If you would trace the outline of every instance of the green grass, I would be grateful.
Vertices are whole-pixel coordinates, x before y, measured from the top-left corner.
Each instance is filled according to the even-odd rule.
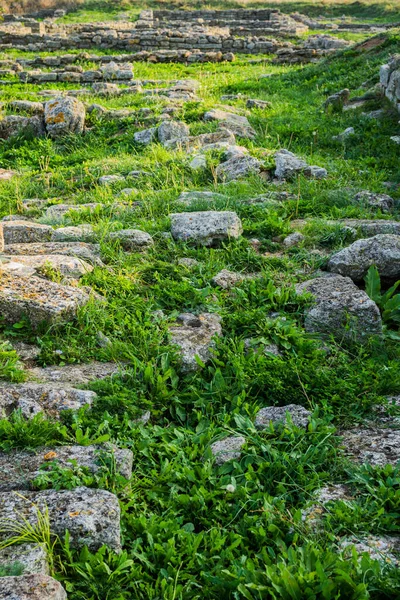
[[[40,363],[46,365],[105,360],[127,361],[126,375],[90,385],[100,398],[92,409],[64,415],[60,424],[38,417],[27,423],[19,414],[0,420],[0,447],[3,451],[67,443],[90,444],[106,439],[134,451],[134,475],[128,484],[105,474],[100,484],[118,493],[122,511],[123,551],[119,556],[104,548],[95,553],[70,549],[68,536],[56,546],[55,567],[72,600],[323,599],[396,599],[400,593],[399,572],[366,556],[344,559],[336,548],[342,536],[399,535],[399,470],[352,466],[341,452],[339,430],[366,421],[375,405],[400,392],[399,343],[389,337],[358,347],[305,334],[302,315],[308,300],[294,294],[294,285],[325,265],[330,253],[350,243],[341,227],[326,225],[325,220],[344,218],[387,218],[378,212],[353,204],[353,196],[362,189],[386,193],[385,181],[393,185],[389,192],[397,202],[391,218],[399,218],[400,182],[398,147],[388,138],[399,133],[398,114],[388,105],[383,121],[368,120],[361,112],[379,108],[382,101],[372,101],[366,109],[328,115],[321,109],[326,96],[347,86],[355,97],[378,81],[379,66],[400,49],[400,36],[394,31],[381,46],[367,53],[352,49],[319,63],[302,67],[278,67],[266,62],[252,65],[242,56],[234,64],[180,65],[135,64],[136,79],[196,78],[201,82],[200,102],[185,103],[179,114],[195,134],[214,130],[216,125],[202,122],[203,112],[221,102],[222,94],[235,93],[272,102],[272,108],[247,113],[258,134],[255,141],[239,140],[270,167],[276,150],[284,147],[329,170],[326,181],[300,179],[278,186],[256,177],[225,185],[216,183],[211,173],[193,174],[184,153],[167,150],[156,144],[144,149],[135,144],[133,134],[147,125],[139,119],[111,122],[93,120],[87,134],[58,141],[21,138],[0,142],[0,165],[21,171],[17,179],[0,185],[0,217],[15,212],[21,199],[39,197],[56,201],[101,202],[106,208],[86,214],[71,213],[69,224],[91,222],[100,236],[105,268],[96,268],[81,281],[107,297],[107,304],[90,303],[71,324],[33,332],[27,323],[1,328],[3,337],[35,342],[41,347]],[[243,221],[244,236],[215,249],[195,248],[163,236],[169,229],[169,213],[183,209],[176,201],[182,190],[216,190],[228,197],[215,203],[215,208],[235,210]],[[169,343],[168,326],[180,311],[220,313],[224,335],[217,343],[212,363],[192,374],[181,373],[178,351]],[[348,483],[355,500],[332,504],[321,532],[312,531],[300,516],[317,489],[332,483]],[[287,423],[260,433],[251,425],[260,406],[300,404],[313,411],[313,420],[305,432]],[[155,246],[144,253],[126,253],[106,239],[106,232],[130,227],[152,233]],[[247,440],[241,459],[217,468],[212,464],[210,444],[235,430]],[[100,483],[73,464],[69,472],[52,468],[35,483],[40,488]],[[132,95],[107,100],[88,95],[85,100],[113,108],[153,107],[156,114],[163,108],[164,100]],[[223,268],[261,275],[227,292],[211,286],[211,278]],[[270,256],[282,248],[275,239],[291,232],[290,221],[309,218],[303,246]],[[390,17],[390,4],[364,5],[334,5],[335,15],[350,9],[355,16]],[[135,168],[147,170],[151,176],[105,188],[96,185],[99,175],[128,173]],[[1,345],[0,380],[14,380],[20,376],[15,353]],[[129,200],[142,202],[135,210],[115,209],[116,194],[128,185],[138,189]],[[21,99],[43,87],[18,85],[1,88],[1,100]],[[247,199],[276,190],[289,192],[294,198],[278,203],[245,203]],[[356,133],[343,144],[331,139],[350,125]],[[200,264],[191,270],[178,264],[179,257],[195,257]],[[262,352],[267,343],[279,344],[282,358]],[[151,422],[143,427],[136,420],[143,410],[151,410]],[[245,98],[227,103],[234,110],[245,111]],[[109,337],[110,345],[99,348],[97,332]],[[327,8],[308,3],[309,14],[318,14]],[[255,252],[250,238],[260,240],[260,253]],[[201,201],[189,210],[208,208]],[[243,342],[252,337],[253,351]]]

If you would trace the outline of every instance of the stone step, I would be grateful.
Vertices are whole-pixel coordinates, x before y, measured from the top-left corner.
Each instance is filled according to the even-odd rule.
[[[90,297],[88,293],[78,288],[62,285],[33,276],[27,277],[2,273],[0,281],[0,313],[6,323],[15,323],[28,315],[33,328],[37,328],[41,322],[54,323],[68,321],[75,317],[77,310],[89,302]]]
[[[97,397],[96,393],[92,391],[76,389],[68,386],[32,383],[18,384],[4,383],[0,385],[0,417],[9,416],[15,410],[20,410],[25,418],[31,418],[35,415],[42,412],[51,417],[57,418],[62,410],[78,410],[82,407],[88,405],[90,406]]]
[[[0,600],[66,600],[67,596],[66,592],[59,582],[49,576],[40,574],[26,575],[15,577],[4,577],[0,578]]]
[[[53,233],[53,229],[51,226],[29,221],[21,220],[19,221],[7,221],[2,223],[4,243],[5,245],[12,244],[24,243],[47,242],[51,241]]]
[[[115,495],[107,491],[79,487],[72,491],[65,490],[61,491],[48,490],[39,492],[17,491],[0,493],[0,523],[7,524],[8,534],[0,533],[0,539],[8,538],[15,531],[13,524],[21,524],[21,516],[34,526],[37,522],[38,510],[43,514],[48,510],[51,531],[62,538],[67,530],[69,531],[71,545],[78,548],[86,545],[92,550],[96,550],[104,544],[116,551],[121,550],[120,535],[120,509],[118,499]]]
[[[63,446],[52,448],[41,448],[36,452],[15,451],[8,453],[0,452],[0,492],[16,490],[29,490],[33,480],[43,472],[43,468],[50,462],[56,462],[61,468],[71,468],[71,461],[76,461],[77,465],[85,467],[92,473],[96,473],[106,461],[114,461],[117,472],[127,479],[131,478],[132,472],[133,455],[130,450],[120,449],[111,445],[94,445],[90,446]]]

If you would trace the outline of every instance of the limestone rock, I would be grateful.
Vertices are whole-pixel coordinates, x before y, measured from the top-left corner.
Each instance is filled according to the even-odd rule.
[[[373,560],[378,560],[387,565],[398,567],[400,562],[396,555],[400,552],[400,537],[390,536],[378,536],[370,535],[365,538],[361,539],[358,537],[347,538],[340,543],[340,547],[346,557],[347,556],[351,559],[353,546],[354,546],[358,554],[368,553]]]
[[[162,122],[158,128],[157,135],[158,133],[158,139],[163,146],[170,148],[174,148],[178,146],[187,140],[189,136],[190,132],[189,127],[185,123],[171,120]]]
[[[82,242],[47,242],[43,243],[19,244],[8,245],[4,247],[4,254],[10,257],[24,255],[49,255],[53,254],[71,256],[76,257],[101,266],[103,264],[99,258],[100,248],[99,244],[90,244]]]
[[[61,285],[36,277],[28,278],[3,274],[0,280],[0,312],[6,323],[16,323],[24,316],[28,315],[31,323],[34,328],[43,322],[54,323],[67,321],[75,316],[77,309],[89,301],[89,295],[82,290],[68,286]]]
[[[294,425],[301,428],[307,428],[311,414],[312,413],[300,405],[291,404],[283,407],[266,407],[261,409],[257,414],[255,422],[255,427],[258,429],[265,429],[269,427],[269,423],[285,423],[288,415],[289,415]]]
[[[28,113],[32,115],[44,115],[44,106],[42,102],[34,102],[23,100],[16,100],[9,103],[9,107],[16,112],[23,112]]]
[[[241,221],[235,212],[227,211],[204,211],[200,212],[175,213],[171,215],[171,232],[174,239],[177,240],[190,242],[206,246],[213,246],[219,242],[239,237],[243,231]]]
[[[79,212],[86,211],[84,210],[94,211],[98,208],[103,208],[105,205],[98,203],[87,203],[78,205],[72,204],[55,204],[47,208],[45,214],[46,219],[50,219],[53,221],[61,221],[67,216],[70,211]]]
[[[357,462],[363,464],[368,463],[373,465],[382,467],[387,464],[391,464],[395,466],[400,459],[400,430],[381,427],[376,427],[367,429],[361,428],[342,432],[343,439],[342,443],[348,456]]]
[[[45,121],[47,133],[54,139],[70,134],[80,134],[83,132],[85,120],[85,106],[78,100],[69,96],[65,97],[60,96],[45,103]]]
[[[184,266],[190,269],[195,267],[199,265],[200,263],[196,259],[188,258],[185,257],[180,259],[179,258],[178,263],[179,265]]]
[[[215,132],[212,132],[189,137],[187,141],[183,144],[184,149],[189,153],[201,149],[203,152],[211,150],[223,148],[227,146],[233,146],[236,142],[235,135],[228,129],[222,127]]]
[[[315,304],[306,312],[305,323],[306,330],[313,333],[317,332],[329,335],[333,335],[338,339],[346,338],[361,341],[372,335],[382,335],[382,322],[379,309],[375,303],[369,298],[365,292],[358,289],[350,278],[338,275],[330,277],[322,277],[307,281],[296,286],[297,293],[309,292],[314,296]]]
[[[179,346],[182,358],[182,370],[187,371],[197,370],[199,366],[194,357],[198,356],[202,362],[206,364],[211,358],[211,350],[215,345],[213,338],[222,334],[222,330],[219,316],[215,314],[204,313],[197,316],[190,313],[183,313],[178,318],[179,325],[171,326],[169,329],[171,336],[171,342]]]
[[[231,436],[216,442],[211,445],[211,451],[215,458],[215,464],[219,466],[230,460],[239,460],[241,455],[241,449],[246,442],[245,438],[241,436]]]
[[[296,246],[302,242],[305,238],[305,236],[299,232],[295,232],[285,237],[283,241],[283,245],[289,248],[290,247]]]
[[[23,574],[26,575],[38,574],[47,575],[49,574],[49,569],[46,552],[42,546],[33,544],[23,544],[15,546],[10,546],[1,550],[0,551],[0,567],[8,565],[12,565],[17,562],[24,566]],[[0,486],[0,490],[3,491],[3,490]]]
[[[147,248],[153,245],[153,239],[151,235],[146,232],[140,230],[130,229],[124,229],[109,234],[109,240],[118,240],[123,248],[128,251],[132,251],[140,249]]]
[[[42,383],[69,385],[76,386],[82,386],[94,381],[100,380],[108,377],[117,376],[123,374],[125,370],[123,366],[113,362],[104,362],[92,361],[92,362],[78,365],[52,366],[41,368],[37,367],[26,371],[30,377]]]
[[[78,466],[87,468],[92,473],[97,473],[105,463],[104,460],[115,461],[115,467],[117,472],[127,479],[131,477],[132,473],[133,453],[129,450],[119,449],[109,444],[107,445],[77,446],[62,446],[53,448],[43,447],[36,452],[16,451],[5,453],[0,452],[0,469],[2,476],[0,483],[0,491],[29,490],[32,482],[43,470],[49,462],[55,462],[62,468],[71,468],[71,461],[76,462]]]
[[[245,279],[249,277],[240,273],[233,272],[226,269],[224,269],[212,278],[212,283],[218,287],[226,290],[231,288],[245,280]]]
[[[327,176],[327,171],[322,168],[308,165],[305,161],[286,149],[281,149],[275,155],[276,166],[275,175],[278,179],[290,179],[299,174],[303,174],[306,176],[318,178],[323,178]]]
[[[348,103],[350,96],[350,90],[346,88],[328,97],[325,102],[324,105],[325,110],[336,110],[338,111],[342,109],[344,105]]]
[[[20,493],[16,491],[0,493],[0,521],[6,520],[10,527],[14,521],[20,523],[21,514],[33,525],[37,520],[37,508],[42,512],[47,508],[49,513],[51,531],[63,538],[67,528],[70,534],[70,542],[73,547],[81,547],[86,544],[91,550],[95,550],[106,543],[112,550],[120,551],[120,510],[117,497],[110,492],[82,487],[78,487],[72,491],[61,491],[49,490],[38,492],[32,492],[24,491]]]
[[[202,154],[201,154],[194,156],[189,165],[190,169],[194,171],[197,171],[202,170],[207,168],[207,161],[206,157]]]
[[[83,225],[76,226],[64,227],[53,230],[52,237],[52,242],[93,242],[96,237],[92,225],[88,224],[81,224]]]
[[[386,220],[381,219],[377,220],[359,219],[344,219],[339,222],[345,226],[353,228],[363,237],[372,237],[379,234],[393,234],[400,235],[400,221]]]
[[[259,160],[253,157],[237,154],[228,160],[218,165],[216,169],[216,173],[219,180],[226,181],[233,181],[250,175],[259,173],[262,165]]]
[[[38,574],[32,575],[24,575],[16,577],[4,577],[0,578],[0,600],[67,600],[67,595],[61,584],[50,576]]]
[[[368,191],[362,191],[355,195],[354,200],[357,204],[361,204],[370,206],[374,208],[378,208],[382,210],[382,212],[389,212],[394,206],[394,200],[389,195],[370,192]]]
[[[14,263],[12,264],[18,263],[34,269],[34,274],[43,275],[47,266],[66,277],[73,278],[79,278],[93,270],[93,268],[90,264],[79,258],[63,255],[52,254],[50,255],[41,255],[37,256],[29,255],[26,256],[20,255],[14,258]],[[5,266],[7,271],[7,263]]]
[[[358,240],[346,248],[333,255],[328,263],[328,269],[332,272],[349,277],[355,281],[362,280],[371,265],[375,265],[377,268],[381,277],[389,279],[400,279],[400,235],[382,234],[370,238]]]
[[[246,103],[246,107],[249,108],[255,108],[260,109],[271,108],[272,104],[269,102],[264,100],[254,99],[248,99]]]
[[[4,383],[0,385],[0,414],[7,416],[11,414],[14,410],[20,410],[23,416],[27,418],[31,418],[35,415],[42,412],[51,417],[58,417],[59,413],[64,410],[77,410],[86,405],[90,406],[97,396],[94,392],[86,390],[80,390],[65,386],[56,386],[45,384],[30,383],[22,384],[12,384]]]
[[[53,230],[50,226],[33,222],[25,221],[9,221],[2,224],[4,243],[5,245],[12,244],[30,243],[39,242],[49,242],[52,238]]]
[[[204,201],[210,202],[219,201],[226,201],[228,198],[222,194],[210,191],[190,191],[186,192],[182,192],[177,199],[177,201],[189,206],[192,202]]]
[[[21,133],[33,135],[35,137],[41,137],[45,135],[45,130],[43,118],[39,116],[26,117],[19,115],[9,115],[0,121],[0,138],[4,139],[8,139]]]
[[[237,115],[237,114],[218,109],[213,109],[205,113],[204,118],[205,121],[219,121],[222,125],[240,137],[252,139],[256,137],[256,133],[245,116]]]
[[[151,128],[140,131],[134,133],[134,138],[135,142],[140,143],[138,144],[148,145],[154,141],[157,135],[158,128],[157,130],[156,126]]]
[[[99,82],[92,85],[92,89],[94,93],[103,96],[118,96],[121,92],[120,88],[115,84],[111,83]]]

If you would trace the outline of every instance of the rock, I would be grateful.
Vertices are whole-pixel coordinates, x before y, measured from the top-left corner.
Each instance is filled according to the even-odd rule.
[[[19,341],[15,341],[11,340],[10,343],[12,347],[17,353],[21,361],[29,363],[33,362],[34,363],[38,358],[40,356],[41,350],[38,346]]]
[[[314,306],[307,310],[305,320],[305,329],[309,332],[333,335],[338,339],[347,339],[361,341],[372,335],[382,335],[382,322],[379,309],[375,303],[368,296],[365,292],[358,289],[350,278],[337,275],[330,277],[322,277],[307,281],[296,286],[297,293],[309,292],[314,296],[315,302]]]
[[[49,242],[52,238],[53,230],[50,226],[33,222],[25,221],[9,221],[2,224],[4,243],[5,245],[14,244],[40,242]]]
[[[73,226],[60,228],[53,230],[52,235],[52,242],[93,242],[96,238],[95,234],[93,230],[93,226],[89,224],[83,224],[78,226]]]
[[[178,264],[182,266],[184,266],[190,269],[193,268],[197,267],[200,263],[196,259],[188,258],[182,258],[178,260]]]
[[[342,141],[354,135],[355,133],[355,131],[353,127],[348,127],[341,133],[336,136],[333,136],[332,138],[333,140]]]
[[[103,96],[116,96],[120,95],[121,91],[118,85],[110,83],[101,82],[97,82],[92,85],[92,89],[94,93]]]
[[[324,103],[324,109],[328,111],[338,111],[342,110],[344,105],[348,103],[350,96],[350,90],[346,88],[328,97]]]
[[[37,275],[36,270],[32,267],[26,266],[20,262],[14,261],[9,261],[1,259],[0,264],[0,274],[7,274],[24,277],[28,278]]]
[[[87,109],[87,113],[92,115],[92,113],[95,117],[100,118],[105,115],[109,114],[109,110],[101,105],[95,103],[90,105]]]
[[[400,278],[400,236],[391,234],[381,234],[370,238],[357,240],[349,246],[338,252],[331,257],[327,266],[329,271],[348,277],[356,281],[362,280],[366,274],[370,266],[375,265],[383,278],[396,280]]]
[[[70,211],[81,212],[87,210],[92,212],[99,208],[103,208],[105,205],[98,203],[87,203],[78,205],[72,204],[55,204],[47,208],[45,212],[45,218],[54,221],[61,221],[67,216]]]
[[[133,251],[141,249],[150,247],[154,244],[152,236],[149,234],[140,230],[130,229],[126,229],[110,233],[108,238],[111,240],[118,240],[120,244],[125,250],[129,251]]]
[[[85,120],[85,106],[78,100],[69,96],[65,97],[60,96],[45,103],[45,121],[47,133],[54,139],[70,134],[80,134],[83,132]]]
[[[19,263],[33,269],[35,274],[43,275],[48,267],[66,277],[75,278],[79,278],[88,273],[93,272],[93,267],[82,259],[70,256],[52,254],[50,255],[41,255],[37,256],[29,255],[28,256],[20,255],[14,259],[13,264]],[[7,263],[5,266],[7,271]]]
[[[190,132],[189,128],[185,123],[171,120],[162,122],[158,128],[158,139],[163,146],[169,148],[174,148],[179,145],[186,141],[189,137]]]
[[[24,112],[28,113],[32,115],[44,115],[44,107],[43,103],[39,102],[34,102],[23,100],[16,100],[9,103],[9,107],[16,112]]]
[[[246,107],[249,108],[254,108],[261,109],[270,108],[272,107],[272,103],[267,101],[256,99],[248,99],[246,103]]]
[[[381,561],[385,566],[389,565],[397,568],[400,562],[396,555],[400,552],[400,537],[378,536],[370,535],[365,538],[361,539],[358,536],[345,539],[339,543],[340,548],[343,552],[345,557],[352,558],[352,549],[354,547],[358,554],[368,553],[371,559]]]
[[[205,364],[212,358],[211,349],[215,346],[214,337],[222,335],[222,329],[220,323],[220,317],[215,314],[204,313],[198,316],[188,313],[183,313],[178,318],[179,325],[170,326],[169,330],[171,335],[171,342],[179,346],[182,358],[182,369],[185,371],[191,371],[199,369],[199,365],[196,361],[196,356]]]
[[[78,487],[72,491],[61,491],[49,490],[38,492],[24,492],[20,494],[16,491],[0,493],[0,521],[6,520],[11,531],[13,522],[19,523],[21,513],[29,523],[33,524],[37,523],[37,510],[43,511],[48,508],[51,531],[62,538],[68,528],[71,546],[79,548],[86,544],[91,550],[96,550],[106,543],[113,550],[120,551],[120,511],[117,497],[110,492],[82,487]]]
[[[182,241],[191,242],[201,245],[208,246],[212,246],[222,241],[238,238],[243,231],[241,221],[235,212],[227,211],[205,211],[197,212],[175,213],[171,215],[171,232],[174,239]]]
[[[109,377],[123,375],[125,371],[124,367],[114,362],[104,362],[92,361],[92,362],[78,365],[54,366],[50,366],[42,368],[36,368],[30,369],[26,372],[30,377],[42,383],[83,386],[91,382],[103,379]]]
[[[14,178],[17,174],[17,173],[18,172],[7,169],[4,169],[0,168],[0,181],[9,181]]]
[[[9,257],[14,256],[27,255],[34,255],[32,256],[51,254],[71,256],[76,257],[101,266],[103,264],[99,258],[100,246],[97,244],[90,244],[82,242],[47,242],[43,243],[19,244],[8,245],[4,247],[4,254]]]
[[[394,206],[394,200],[389,195],[370,192],[368,191],[362,191],[354,196],[354,201],[357,203],[370,206],[374,208],[378,208],[382,210],[382,212],[389,212]]]
[[[218,179],[224,181],[233,181],[253,174],[257,174],[260,172],[262,165],[259,160],[253,157],[241,155],[236,155],[216,167],[216,174]]]
[[[43,137],[45,134],[45,130],[43,118],[39,116],[26,117],[18,115],[9,115],[0,121],[0,138],[7,139],[20,134],[29,134],[35,137]]]
[[[6,323],[12,324],[18,322],[25,316],[29,316],[32,327],[36,328],[43,322],[51,323],[64,322],[74,318],[77,310],[89,301],[89,295],[80,289],[62,285],[36,277],[29,278],[3,274],[0,280],[0,313]]]
[[[255,427],[258,429],[267,429],[270,423],[285,423],[289,414],[291,420],[296,427],[303,428],[307,427],[312,413],[300,405],[291,404],[283,407],[266,407],[261,409],[257,414],[255,422]]]
[[[305,238],[305,236],[299,232],[295,232],[285,237],[282,243],[287,248],[299,245]]]
[[[275,176],[278,179],[290,179],[299,174],[319,178],[323,178],[327,176],[327,171],[321,167],[310,166],[302,159],[298,157],[293,153],[285,149],[281,149],[275,155],[275,159],[276,165]]]
[[[400,459],[400,430],[381,427],[376,427],[367,429],[361,428],[342,432],[343,439],[341,444],[344,446],[346,454],[353,460],[361,464],[369,463],[375,466],[383,467],[387,464],[392,464],[394,467]]]
[[[231,131],[222,127],[215,132],[212,132],[189,137],[187,141],[184,144],[184,149],[189,153],[194,151],[200,149],[204,152],[217,149],[226,148],[224,147],[235,145],[236,141],[235,136]]]
[[[189,165],[190,169],[194,171],[206,169],[207,167],[207,161],[205,156],[201,154],[202,155],[198,155],[193,158]]]
[[[125,479],[130,479],[132,473],[133,453],[129,450],[122,450],[110,445],[74,446],[63,446],[52,448],[42,447],[34,453],[23,451],[14,451],[7,453],[0,452],[0,467],[2,474],[2,478],[0,482],[0,492],[16,490],[29,490],[34,479],[41,475],[48,464],[54,462],[61,467],[67,469],[72,469],[71,461],[75,462],[78,466],[86,468],[92,473],[97,473],[103,465],[110,465],[115,463],[116,472],[120,473]]]
[[[182,192],[176,200],[186,205],[189,205],[195,202],[205,201],[207,202],[224,201],[228,200],[227,196],[215,192],[207,191],[190,191],[186,192]]]
[[[226,269],[222,269],[217,275],[212,278],[212,283],[218,287],[226,290],[231,288],[248,278],[249,277],[240,273],[233,272]]]
[[[139,190],[136,188],[123,188],[117,195],[117,197],[125,196],[130,196],[134,194],[137,194]]]
[[[4,577],[0,578],[0,600],[67,600],[67,595],[64,589],[59,582],[49,576],[38,574],[26,575],[15,577]]]
[[[148,145],[154,141],[157,135],[158,128],[154,127],[137,132],[134,134],[134,138],[135,142],[140,143],[138,144]]]
[[[317,490],[311,503],[303,512],[302,519],[305,524],[310,527],[314,534],[323,530],[323,522],[324,518],[329,512],[329,507],[327,506],[330,502],[343,501],[350,502],[355,499],[352,496],[348,487],[341,484],[334,484]]]
[[[245,438],[241,436],[231,436],[216,442],[211,445],[211,451],[215,458],[215,464],[219,466],[230,460],[239,460],[241,455],[241,450],[246,442]]]
[[[383,220],[351,219],[344,219],[338,222],[345,226],[353,228],[363,237],[372,237],[379,234],[393,234],[400,235],[400,221]]]
[[[23,544],[15,546],[10,546],[0,550],[0,567],[4,567],[8,565],[12,565],[16,563],[23,565],[23,576],[35,574],[49,575],[49,569],[46,552],[43,546],[33,544]]]
[[[55,386],[44,384],[31,383],[21,384],[9,384],[4,383],[0,385],[0,413],[2,416],[8,416],[15,410],[20,410],[22,414],[25,418],[31,418],[37,414],[43,412],[50,417],[58,417],[59,413],[65,410],[78,410],[82,407],[88,405],[90,406],[97,396],[94,392],[86,390],[80,390],[69,387]]]
[[[125,177],[121,175],[104,175],[99,178],[98,183],[101,186],[108,186],[113,184],[116,183],[124,182],[125,181]]]
[[[218,109],[213,109],[205,113],[204,118],[205,121],[219,121],[224,127],[240,137],[252,139],[256,136],[256,133],[248,121],[247,117],[228,112]]]

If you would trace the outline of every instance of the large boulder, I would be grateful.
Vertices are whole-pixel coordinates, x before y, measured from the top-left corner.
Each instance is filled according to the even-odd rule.
[[[213,246],[219,242],[239,237],[243,231],[241,221],[235,212],[229,211],[204,211],[200,212],[195,212],[175,213],[171,215],[171,232],[174,239],[177,240],[190,242],[206,246]]]
[[[45,103],[45,122],[47,133],[54,139],[70,134],[80,134],[84,131],[85,115],[85,107],[82,102],[75,98],[66,96],[68,97],[57,97]]]
[[[332,256],[328,263],[328,269],[332,272],[349,277],[355,281],[362,280],[371,265],[376,266],[381,277],[389,279],[400,279],[400,235],[386,234],[381,234],[370,238],[358,240],[346,248],[338,252]]]
[[[372,335],[382,335],[382,321],[378,306],[368,296],[364,291],[358,289],[349,277],[335,276],[321,277],[301,283],[296,286],[297,293],[309,292],[314,298],[315,304],[308,309],[305,318],[305,329],[312,333],[320,333],[328,335],[333,335],[338,339],[348,339],[358,341],[362,341]]]

